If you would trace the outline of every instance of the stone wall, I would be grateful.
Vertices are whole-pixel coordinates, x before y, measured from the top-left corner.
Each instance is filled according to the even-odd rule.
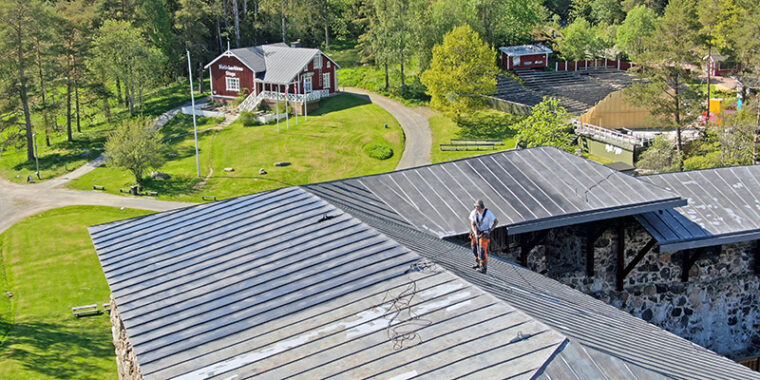
[[[544,243],[532,249],[528,256],[528,267],[615,306],[677,335],[726,356],[736,359],[760,354],[760,278],[755,274],[754,241],[721,246],[722,250],[708,249],[690,270],[688,283],[680,281],[684,254],[695,252],[658,252],[657,245],[641,260],[625,279],[623,291],[616,291],[617,254],[617,228],[609,228],[597,239],[594,249],[594,278],[587,278],[584,250],[586,231],[581,227],[565,227],[550,230]],[[628,220],[625,229],[625,253],[626,263],[630,262],[651,237],[636,221]],[[500,256],[517,261],[520,248],[513,248]]]
[[[131,345],[114,300],[112,296],[110,303],[111,312],[110,316],[112,325],[112,335],[115,348],[118,376],[120,380],[140,380],[143,378],[134,352]]]

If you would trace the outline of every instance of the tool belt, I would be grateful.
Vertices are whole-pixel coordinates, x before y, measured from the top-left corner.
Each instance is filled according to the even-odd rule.
[[[478,231],[477,237],[476,235],[474,235],[471,231],[470,234],[471,244],[475,245],[478,239],[483,240],[490,241],[490,230],[481,230],[483,231]]]

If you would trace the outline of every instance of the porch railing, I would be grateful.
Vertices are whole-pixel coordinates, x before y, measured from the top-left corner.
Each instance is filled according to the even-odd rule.
[[[594,125],[593,124],[583,123],[576,119],[573,123],[576,134],[599,138],[605,141],[612,143],[624,144],[632,148],[635,147],[639,147],[648,146],[649,140],[647,139],[627,134]]]
[[[282,92],[270,91],[262,91],[257,94],[250,94],[238,107],[240,111],[253,111],[260,103],[264,99],[270,100],[283,101],[287,100],[291,102],[308,102],[318,100],[324,97],[332,96],[328,90],[316,90],[306,94],[287,94]]]

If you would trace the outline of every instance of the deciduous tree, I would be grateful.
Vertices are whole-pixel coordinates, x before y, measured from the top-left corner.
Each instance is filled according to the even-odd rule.
[[[165,162],[164,155],[164,147],[157,132],[152,129],[152,125],[147,118],[139,118],[124,120],[109,137],[105,146],[105,155],[112,165],[129,171],[135,176],[135,180],[138,184],[142,184],[145,173],[152,168],[158,168]]]
[[[617,47],[631,57],[644,53],[645,41],[654,33],[657,17],[653,11],[644,5],[640,5],[629,12],[622,23],[617,30]]]
[[[158,79],[163,57],[160,51],[146,42],[139,30],[126,21],[107,20],[99,30],[93,44],[91,52],[92,57],[89,62],[91,66],[103,68],[111,79],[118,80],[123,84],[128,101],[130,114],[134,114],[136,109],[141,106],[141,101],[143,90],[150,87]]]
[[[537,105],[533,107],[531,115],[517,125],[519,145],[526,147],[553,146],[566,151],[572,152],[574,149],[572,142],[573,136],[572,125],[570,124],[571,116],[564,107],[560,106],[558,99],[545,97],[543,101]]]
[[[428,88],[428,92],[431,96],[431,105],[435,108],[452,111],[457,118],[466,110],[483,104],[482,96],[491,94],[495,91],[496,83],[495,75],[497,70],[494,60],[494,53],[486,43],[467,24],[455,28],[445,36],[442,44],[434,46],[433,53],[433,58],[430,68],[422,74],[422,83]]]

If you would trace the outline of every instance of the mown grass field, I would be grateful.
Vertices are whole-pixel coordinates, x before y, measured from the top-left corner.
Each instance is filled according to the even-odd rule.
[[[75,122],[72,122],[74,142],[67,141],[65,126],[65,117],[59,117],[58,123],[64,129],[50,135],[51,147],[46,146],[41,115],[33,114],[33,124],[37,133],[37,141],[41,181],[53,178],[75,169],[98,156],[102,151],[107,135],[115,128],[119,119],[128,117],[127,110],[112,100],[112,123],[107,121],[101,110],[93,108],[86,104],[82,104],[82,115],[91,115],[81,118],[81,133],[76,132]],[[35,160],[27,160],[25,139],[5,141],[7,136],[0,135],[0,176],[14,182],[23,183],[27,181],[27,176],[34,175],[36,168]],[[137,113],[153,118],[190,100],[187,84],[183,83],[174,83],[147,93],[145,97],[143,107]],[[203,95],[196,93],[197,98]],[[9,129],[6,134],[12,133]]]
[[[432,163],[437,163],[475,156],[477,155],[491,153],[500,150],[505,150],[514,148],[516,144],[516,138],[511,136],[503,140],[504,146],[499,146],[499,150],[474,151],[442,151],[439,144],[448,144],[453,139],[463,137],[461,129],[448,117],[441,115],[437,115],[429,118],[429,123],[433,139],[433,143],[431,149],[431,157]]]
[[[309,120],[291,118],[289,130],[282,120],[279,133],[275,124],[246,127],[239,121],[221,130],[211,130],[199,134],[200,155],[202,179],[197,178],[192,134],[169,141],[173,156],[158,170],[170,174],[172,179],[148,181],[145,190],[159,192],[159,199],[198,201],[205,195],[215,196],[219,199],[290,186],[390,171],[395,168],[403,152],[403,133],[397,121],[386,111],[364,99],[348,95],[340,95],[322,100],[319,110],[309,115]],[[69,186],[79,189],[91,189],[93,185],[103,185],[108,192],[119,194],[119,189],[134,183],[134,178],[127,172],[117,168],[102,167],[72,182]],[[182,116],[168,124],[162,131],[165,135],[176,135],[182,132],[192,132],[191,118]],[[369,157],[364,148],[371,144],[387,145],[393,149],[394,155],[385,161]],[[274,162],[291,161],[291,166],[275,167]],[[212,168],[213,172],[202,187],[196,186],[211,173]],[[264,175],[258,173],[263,168],[269,173]],[[212,120],[198,128],[211,126]],[[226,172],[224,168],[234,168],[234,172]],[[387,122],[389,129],[383,128]]]
[[[110,292],[87,231],[86,226],[147,214],[149,211],[87,206],[75,206],[46,211],[20,222],[0,235],[0,340],[0,379],[55,379],[66,378],[89,379],[116,379],[117,375],[108,314],[77,318],[73,317],[71,307],[96,303],[101,304],[109,301]]]

